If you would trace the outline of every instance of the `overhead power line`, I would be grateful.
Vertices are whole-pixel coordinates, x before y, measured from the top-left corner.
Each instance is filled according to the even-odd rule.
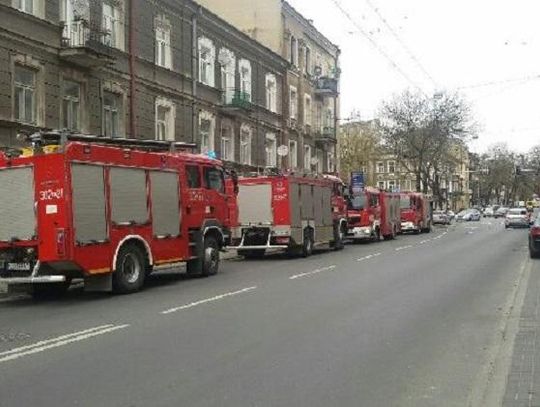
[[[458,90],[471,89],[494,86],[511,83],[516,82],[527,82],[536,80],[540,79],[540,74],[534,74],[536,75],[531,75],[518,78],[512,78],[492,81],[479,83],[475,84],[465,85],[457,88]]]
[[[398,34],[395,30],[389,23],[379,10],[379,8],[370,0],[365,0],[368,5],[374,12],[383,23],[397,41],[424,74],[431,81],[435,88],[437,88],[438,84],[426,69],[420,61],[404,41]]]
[[[413,86],[425,94],[425,93],[421,87],[407,75],[403,69],[392,59],[384,49],[380,47],[362,27],[341,4],[340,0],[330,0],[338,9],[357,29],[371,44],[391,65],[403,78]]]

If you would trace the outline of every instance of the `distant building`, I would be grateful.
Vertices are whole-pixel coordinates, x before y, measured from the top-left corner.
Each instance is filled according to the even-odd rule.
[[[339,81],[340,73],[339,62],[340,50],[315,28],[311,21],[305,18],[284,0],[197,0],[203,5],[229,21],[242,31],[280,55],[289,62],[289,71],[283,86],[288,97],[284,97],[284,113],[287,119],[285,125],[286,130],[283,144],[289,147],[288,159],[284,160],[284,165],[291,168],[332,172],[336,170],[337,123],[339,116]]]

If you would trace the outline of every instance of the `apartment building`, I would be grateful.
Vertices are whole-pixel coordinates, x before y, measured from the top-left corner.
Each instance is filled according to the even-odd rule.
[[[287,117],[285,125],[288,154],[284,159],[283,165],[293,169],[323,172],[334,172],[337,168],[336,151],[339,110],[339,80],[340,74],[339,61],[340,49],[330,41],[307,19],[284,0],[197,0],[202,4],[229,21],[245,33],[280,55],[290,63],[285,87],[288,97],[284,97],[284,113]]]
[[[245,169],[279,165],[277,147],[284,142],[283,96],[289,64],[285,59],[191,0],[0,0],[0,78],[0,146],[17,146],[17,133],[48,129],[63,129],[111,137],[148,138],[195,142],[200,145],[201,152],[212,154]]]

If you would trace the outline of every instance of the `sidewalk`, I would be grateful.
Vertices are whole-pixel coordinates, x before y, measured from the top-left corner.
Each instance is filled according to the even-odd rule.
[[[540,261],[532,259],[533,265],[519,323],[519,330],[515,339],[514,348],[510,370],[507,380],[507,386],[503,403],[503,407],[531,407],[540,406]]]

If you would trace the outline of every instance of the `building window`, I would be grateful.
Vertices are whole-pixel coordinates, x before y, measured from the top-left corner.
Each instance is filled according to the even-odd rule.
[[[234,161],[234,143],[232,127],[229,123],[222,123],[221,128],[221,159],[224,161]]]
[[[316,128],[319,128],[317,129],[322,130],[323,125],[322,116],[322,107],[321,103],[316,103]]]
[[[396,185],[395,181],[391,180],[389,182],[388,180],[387,186],[388,190],[391,190],[389,191],[394,192],[396,189]]]
[[[36,71],[28,68],[15,65],[15,72],[14,88],[15,98],[15,119],[23,123],[34,124],[36,123]]]
[[[388,173],[393,174],[395,173],[396,165],[395,167],[395,162],[393,161],[389,161],[388,164]]]
[[[121,16],[121,11],[118,7],[116,2],[112,3],[104,2],[102,6],[102,22],[104,34],[104,43],[106,45],[120,49],[124,49],[123,42],[123,26]]]
[[[334,153],[332,152],[328,152],[327,155],[327,164],[328,172],[335,172],[335,160]]]
[[[306,94],[305,96],[304,111],[304,124],[311,126],[312,124],[312,109],[311,96]]]
[[[275,75],[268,73],[266,76],[266,108],[272,112],[277,113],[277,83]]]
[[[239,61],[240,85],[240,90],[242,94],[242,98],[248,101],[251,101],[252,87],[252,74],[251,61],[244,59]]]
[[[198,41],[199,61],[199,81],[204,84],[208,86],[215,87],[215,48],[213,42],[209,39],[205,37],[201,37]]]
[[[312,71],[311,64],[311,49],[308,47],[306,47],[305,50],[305,73],[309,75],[310,75]]]
[[[30,14],[34,14],[34,0],[14,0],[13,3],[13,7],[14,7],[23,12]]]
[[[289,167],[293,169],[298,167],[298,145],[297,141],[293,140],[289,140]]]
[[[297,39],[293,36],[291,36],[290,43],[290,62],[293,66],[297,66],[298,62],[298,43]]]
[[[80,130],[80,93],[81,87],[79,83],[68,80],[64,80],[63,83],[62,101],[63,119],[62,127],[71,130]]]
[[[175,106],[172,101],[164,98],[158,97],[156,100],[156,140],[167,141],[175,141]]]
[[[291,85],[290,90],[290,118],[293,119],[297,119],[298,111],[298,96],[297,89]]]
[[[251,165],[251,152],[252,132],[250,127],[246,125],[242,125],[240,132],[240,163],[242,164]]]
[[[119,137],[120,135],[119,124],[120,126],[121,102],[121,95],[107,91],[104,91],[103,96],[103,120],[104,136],[110,138]]]
[[[317,173],[323,173],[324,169],[323,168],[323,162],[324,158],[323,151],[321,150],[316,150],[316,169]]]
[[[377,162],[376,167],[376,172],[379,173],[384,173],[385,171],[385,167],[383,162]]]
[[[171,37],[171,27],[169,23],[165,17],[161,16],[156,19],[155,25],[156,23],[155,33],[156,37],[155,41],[156,41],[155,47],[156,51],[156,63],[157,65],[168,69],[172,69]]]
[[[204,154],[214,151],[215,147],[214,140],[214,135],[215,117],[210,113],[202,110],[199,114],[199,131],[201,151]]]
[[[221,80],[221,90],[223,91],[223,95],[225,104],[231,104],[233,100],[236,88],[235,80],[236,72],[236,59],[234,53],[227,49],[222,48],[219,53],[218,60],[220,66]]]
[[[306,144],[305,146],[304,144],[304,169],[309,170],[311,170],[311,164],[312,156],[311,151],[311,146]]]
[[[277,167],[277,146],[276,135],[272,133],[268,133],[265,140],[266,162],[266,167]]]
[[[379,181],[378,184],[378,188],[382,190],[386,189],[385,188],[385,182],[383,181]]]

